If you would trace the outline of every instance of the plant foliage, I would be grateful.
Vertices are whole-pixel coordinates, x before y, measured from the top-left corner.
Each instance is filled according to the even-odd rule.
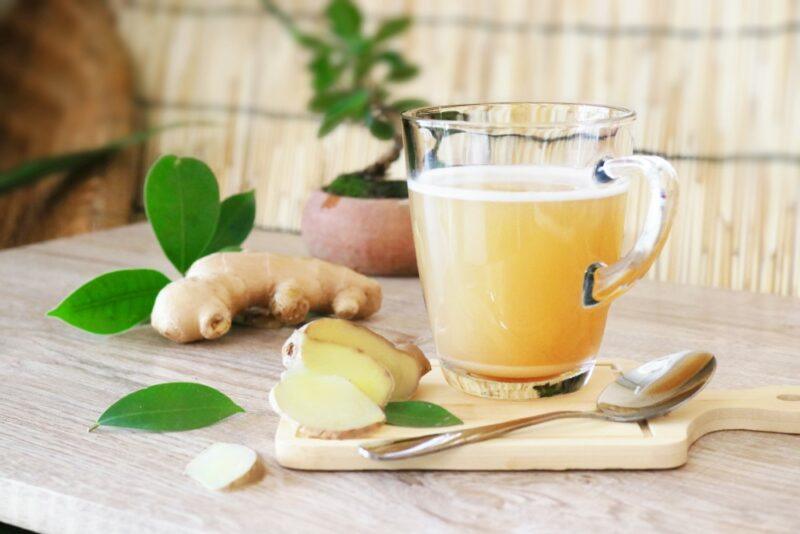
[[[158,159],[148,172],[144,188],[145,207],[148,219],[164,253],[180,273],[184,274],[197,259],[215,252],[236,252],[252,230],[256,213],[255,196],[252,191],[234,195],[221,202],[216,178],[210,168],[200,160],[166,155]],[[103,274],[77,288],[47,315],[58,318],[79,329],[98,334],[113,334],[122,332],[148,319],[158,293],[171,280],[165,275],[152,269],[124,269]]]
[[[324,12],[328,30],[314,35],[301,30],[289,14],[279,8],[273,0],[261,0],[265,9],[279,20],[297,42],[309,52],[311,57],[308,63],[313,95],[308,104],[309,110],[322,114],[318,135],[323,138],[344,123],[362,124],[377,139],[394,141],[392,148],[373,164],[362,170],[339,176],[326,190],[340,195],[362,197],[407,196],[407,188],[398,186],[376,187],[368,183],[384,180],[389,165],[398,158],[402,147],[401,137],[398,130],[400,113],[409,109],[426,105],[426,101],[416,98],[390,99],[390,89],[393,84],[407,81],[415,77],[420,70],[400,52],[390,47],[390,41],[409,29],[412,23],[410,17],[402,16],[383,20],[371,31],[365,29],[364,18],[357,5],[351,0],[331,0]]]

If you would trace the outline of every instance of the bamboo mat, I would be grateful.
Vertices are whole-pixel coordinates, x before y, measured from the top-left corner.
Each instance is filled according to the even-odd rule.
[[[635,132],[639,152],[665,154],[679,171],[682,189],[679,214],[670,242],[649,276],[654,279],[800,296],[800,32],[800,3],[793,1],[698,1],[645,2],[637,0],[361,0],[369,26],[384,16],[407,12],[416,16],[416,25],[398,43],[422,68],[421,76],[398,89],[397,96],[422,96],[434,103],[510,100],[562,100],[623,104],[640,113]],[[316,138],[317,120],[304,109],[310,93],[306,69],[307,57],[261,9],[256,0],[112,0],[121,30],[138,65],[140,105],[152,125],[191,119],[215,121],[216,126],[168,132],[148,146],[146,160],[168,151],[201,156],[215,168],[225,194],[256,187],[259,225],[296,232],[306,194],[339,173],[366,164],[384,147],[355,126],[343,128],[321,142]],[[316,15],[327,2],[317,0],[287,0],[281,3],[310,28],[322,23]],[[631,225],[637,222],[644,206],[638,197],[632,203]],[[398,163],[392,171],[401,176],[405,169]]]

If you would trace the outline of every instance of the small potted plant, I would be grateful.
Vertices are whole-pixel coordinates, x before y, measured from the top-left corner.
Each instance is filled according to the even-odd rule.
[[[302,236],[312,255],[373,275],[415,275],[417,271],[411,228],[406,180],[392,180],[387,177],[387,169],[402,153],[402,139],[399,132],[400,113],[408,109],[425,105],[421,99],[390,99],[389,87],[393,84],[406,81],[417,75],[418,69],[399,53],[386,47],[389,40],[408,29],[412,20],[406,16],[384,20],[371,35],[363,30],[361,12],[351,0],[332,0],[324,11],[330,29],[319,35],[312,35],[300,30],[294,21],[271,0],[262,0],[264,7],[278,19],[300,45],[310,51],[312,57],[309,66],[314,94],[309,104],[310,111],[323,114],[318,134],[322,138],[344,122],[363,124],[375,138],[392,142],[388,151],[365,168],[340,175],[323,188],[312,192],[305,206],[301,224]]]

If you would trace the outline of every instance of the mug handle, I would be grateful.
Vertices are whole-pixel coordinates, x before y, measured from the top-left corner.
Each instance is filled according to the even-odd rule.
[[[650,191],[648,209],[641,234],[632,249],[620,260],[610,265],[600,262],[593,263],[587,269],[584,277],[583,296],[583,307],[592,307],[615,298],[629,289],[636,281],[644,276],[661,251],[667,239],[676,211],[678,193],[677,174],[673,167],[664,159],[656,156],[630,156],[601,160],[595,168],[595,179],[602,183],[609,183],[622,178],[645,175]]]

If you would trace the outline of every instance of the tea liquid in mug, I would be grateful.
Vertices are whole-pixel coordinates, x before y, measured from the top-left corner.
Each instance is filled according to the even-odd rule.
[[[584,274],[588,266],[598,261],[610,264],[619,259],[623,240],[627,183],[597,185],[588,170],[541,166],[462,166],[427,171],[409,182],[414,236],[423,290],[439,357],[468,372],[502,380],[544,378],[572,370],[595,356],[601,343],[608,307],[583,308],[581,299]]]

